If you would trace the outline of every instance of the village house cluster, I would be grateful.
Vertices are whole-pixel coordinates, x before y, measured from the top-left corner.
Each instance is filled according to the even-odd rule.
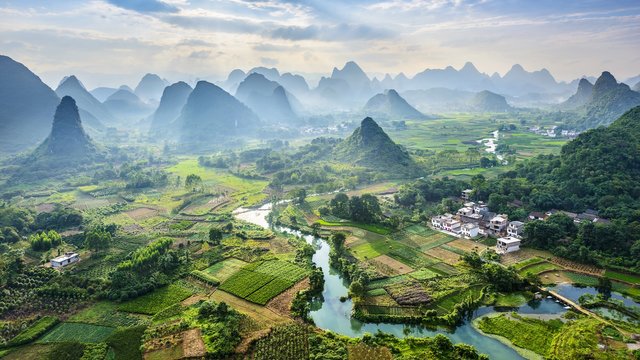
[[[520,221],[509,221],[507,214],[498,214],[490,211],[487,205],[481,201],[476,202],[470,201],[473,190],[467,189],[461,192],[461,199],[465,201],[462,207],[454,214],[435,215],[431,220],[432,227],[458,237],[473,239],[479,236],[492,236],[497,238],[496,253],[509,253],[519,250],[524,232],[525,223]],[[577,223],[585,221],[597,223],[608,223],[608,219],[600,218],[596,210],[588,210],[580,214],[557,210],[550,210],[546,212],[533,212],[528,215],[528,220],[544,220],[553,214],[560,213],[564,214]]]
[[[529,127],[529,131],[539,135],[551,137],[553,138],[560,137],[571,139],[576,138],[581,132],[574,130],[560,130],[557,126],[553,126],[547,129],[543,127],[537,126]]]

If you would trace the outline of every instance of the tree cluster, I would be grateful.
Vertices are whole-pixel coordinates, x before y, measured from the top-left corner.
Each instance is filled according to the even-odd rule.
[[[378,199],[373,195],[369,194],[365,194],[361,196],[355,196],[349,197],[343,193],[339,193],[330,201],[329,208],[331,214],[337,217],[367,224],[379,222],[382,217],[382,213]]]
[[[52,248],[56,248],[58,246],[62,244],[62,237],[55,230],[51,230],[47,232],[41,232],[34,234],[29,237],[29,241],[32,249],[35,251],[46,251]]]

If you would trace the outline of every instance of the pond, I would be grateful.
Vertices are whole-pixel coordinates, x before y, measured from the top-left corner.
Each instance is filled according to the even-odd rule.
[[[321,300],[312,301],[310,315],[316,325],[320,328],[351,337],[358,337],[368,333],[373,334],[380,331],[400,337],[412,336],[417,337],[431,337],[442,333],[455,343],[465,343],[473,346],[481,353],[487,354],[493,359],[524,359],[515,350],[495,339],[483,335],[472,326],[471,321],[479,316],[498,311],[516,311],[523,314],[560,314],[566,312],[562,304],[550,299],[531,301],[527,304],[517,308],[501,309],[486,306],[476,309],[471,317],[461,325],[450,331],[443,329],[434,330],[412,325],[384,323],[373,323],[363,322],[351,317],[353,305],[352,300],[340,301],[340,297],[346,297],[348,293],[348,283],[329,263],[330,246],[325,240],[309,235],[305,235],[295,230],[276,226],[275,230],[300,236],[317,249],[312,259],[315,264],[322,269],[325,282]],[[267,217],[271,209],[271,205],[265,205],[257,209],[237,209],[233,214],[238,218],[262,226],[268,227]]]
[[[577,303],[581,295],[587,294],[596,295],[599,293],[595,287],[583,287],[572,284],[564,283],[560,284],[548,288],[551,290]],[[636,302],[630,298],[616,292],[611,292],[611,298],[614,299],[619,300],[623,302],[625,306],[630,307],[640,307],[640,303]]]

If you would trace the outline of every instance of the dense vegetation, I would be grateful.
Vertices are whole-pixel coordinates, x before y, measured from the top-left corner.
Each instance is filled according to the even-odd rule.
[[[524,219],[527,213],[524,209],[542,211],[556,209],[579,213],[589,209],[597,209],[598,216],[611,221],[598,223],[583,221],[576,227],[572,220],[562,215],[554,216],[544,222],[534,222],[527,224],[527,240],[530,245],[546,249],[551,249],[559,255],[579,261],[623,268],[633,268],[640,272],[639,252],[640,248],[640,221],[638,217],[640,192],[640,155],[639,150],[640,126],[640,108],[634,108],[606,128],[600,128],[587,131],[563,147],[560,155],[546,155],[516,165],[514,169],[490,181],[479,175],[473,178],[470,184],[474,191],[474,199],[487,201],[492,211],[510,214],[511,219]],[[512,205],[514,200],[522,201],[524,208]]]

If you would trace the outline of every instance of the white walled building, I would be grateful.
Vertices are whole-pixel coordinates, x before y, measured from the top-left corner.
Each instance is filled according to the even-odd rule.
[[[514,237],[517,238],[522,238],[524,231],[524,223],[519,221],[511,221],[508,226],[507,228],[507,232],[508,236]]]
[[[497,215],[490,220],[489,225],[490,230],[494,231],[495,232],[502,232],[507,227],[508,223],[508,219],[507,215],[501,214],[502,215]]]
[[[70,252],[65,253],[65,254],[52,259],[50,261],[52,268],[60,268],[79,261],[80,259],[78,254],[76,253]]]
[[[505,237],[503,238],[498,238],[496,245],[496,252],[499,254],[511,253],[512,252],[519,251],[520,249],[521,240],[513,237]]]
[[[464,237],[474,238],[478,236],[479,232],[479,227],[477,224],[471,223],[466,223],[461,226],[461,235],[466,236]]]

